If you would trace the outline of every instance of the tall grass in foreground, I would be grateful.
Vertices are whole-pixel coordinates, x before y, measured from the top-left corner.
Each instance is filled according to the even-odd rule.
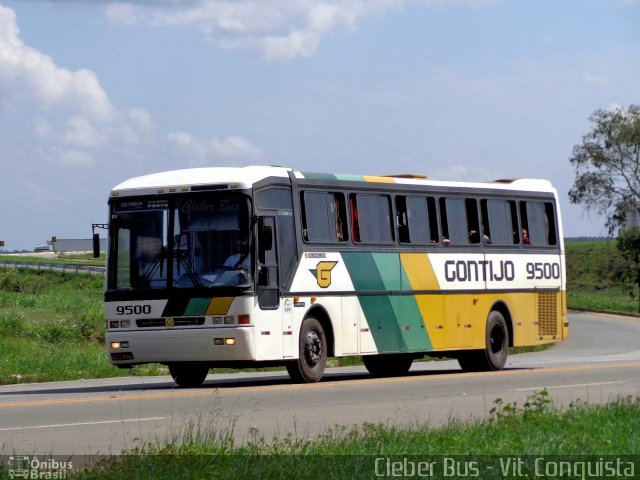
[[[221,430],[201,427],[187,431],[183,437],[160,444],[149,445],[125,455],[122,459],[84,473],[81,478],[111,479],[128,478],[150,479],[195,478],[310,478],[375,478],[375,458],[380,456],[398,458],[417,456],[416,460],[430,459],[442,463],[443,457],[464,456],[465,461],[497,462],[496,456],[597,456],[636,456],[640,450],[640,404],[637,399],[630,398],[602,406],[591,406],[578,402],[563,411],[551,406],[545,390],[531,396],[522,408],[513,404],[505,406],[498,398],[488,420],[467,422],[453,421],[447,426],[437,429],[421,426],[405,429],[381,425],[366,425],[352,430],[340,429],[330,431],[316,438],[286,438],[268,442],[253,431],[247,444],[236,447],[231,429]],[[495,478],[513,478],[499,475]],[[479,478],[492,478],[490,474]]]

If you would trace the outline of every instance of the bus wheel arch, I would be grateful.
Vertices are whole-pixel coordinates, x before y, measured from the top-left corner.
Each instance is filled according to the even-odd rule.
[[[328,313],[324,307],[320,305],[316,305],[308,310],[304,318],[303,323],[309,318],[312,317],[316,319],[321,325],[325,332],[327,343],[327,357],[331,357],[335,356],[335,339],[332,322]]]
[[[485,334],[485,348],[478,350],[470,350],[459,353],[458,360],[461,367],[464,371],[493,371],[502,370],[506,362],[508,354],[508,350],[512,336],[510,326],[510,316],[508,323],[503,312],[509,311],[499,308],[493,308],[489,313],[487,318]]]
[[[301,325],[298,342],[298,359],[287,363],[286,368],[292,380],[297,383],[314,383],[320,381],[323,376],[329,351],[328,333],[332,330],[326,327],[326,323],[315,317],[315,313],[323,311],[320,309],[315,309],[312,311],[308,312]]]
[[[494,311],[498,311],[503,317],[507,326],[508,334],[509,347],[514,346],[514,334],[513,323],[509,308],[507,306],[503,301],[497,301],[492,307],[489,313]]]

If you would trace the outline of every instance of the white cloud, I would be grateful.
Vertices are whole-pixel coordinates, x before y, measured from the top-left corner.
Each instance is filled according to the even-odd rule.
[[[192,161],[194,160],[198,163],[208,160],[217,159],[244,158],[242,159],[253,160],[260,159],[263,155],[262,151],[248,140],[239,136],[231,136],[224,138],[211,137],[213,138],[200,139],[186,132],[173,132],[168,135],[167,140],[179,153],[188,155]]]
[[[323,36],[337,28],[354,28],[358,20],[397,5],[403,4],[410,0],[196,0],[180,3],[168,0],[151,3],[142,1],[111,4],[105,8],[105,16],[109,21],[124,25],[143,23],[159,27],[198,27],[206,38],[225,49],[259,52],[264,59],[272,62],[288,60],[299,57],[308,57],[316,51]]]
[[[0,103],[0,128],[20,130],[23,123],[22,131],[31,133],[32,145],[38,154],[31,158],[38,164],[54,164],[69,168],[93,168],[102,161],[112,164],[124,155],[138,159],[149,158],[150,153],[171,146],[180,159],[187,155],[194,161],[202,163],[214,159],[228,159],[232,158],[259,159],[263,156],[262,150],[241,136],[215,137],[201,139],[184,132],[169,134],[164,143],[157,141],[154,122],[150,113],[140,108],[119,109],[113,106],[95,74],[87,69],[72,71],[56,65],[51,57],[25,44],[21,38],[14,10],[0,5],[0,90],[3,99],[11,98],[10,108]],[[111,17],[123,22],[128,14],[135,15],[136,9],[131,5],[112,5]],[[318,14],[317,23],[324,23],[323,16]],[[231,29],[231,23],[224,24]]]
[[[106,138],[92,125],[90,121],[83,117],[77,116],[70,118],[67,122],[67,129],[64,135],[64,139],[65,143],[79,147],[91,148],[95,148],[106,143]]]
[[[96,156],[99,152],[106,159],[122,145],[139,145],[143,142],[152,140],[153,121],[149,113],[141,109],[132,108],[123,111],[113,106],[95,73],[85,68],[74,71],[58,66],[51,57],[25,44],[20,35],[15,12],[11,9],[0,5],[0,109],[0,127],[5,130],[20,129],[22,123],[22,131],[32,133],[32,145],[40,152],[54,152],[52,161],[49,153],[33,158],[41,163],[53,162],[66,167],[90,167],[96,165]]]
[[[22,92],[26,89],[44,107],[65,107],[80,111],[93,118],[109,118],[113,113],[113,108],[93,71],[84,69],[73,71],[56,66],[50,57],[24,44],[20,37],[20,32],[16,22],[15,12],[11,9],[0,5],[0,84],[5,91]]]
[[[138,18],[135,6],[131,4],[121,3],[114,3],[105,6],[104,11],[107,20],[115,24],[125,25],[129,26],[138,23]]]

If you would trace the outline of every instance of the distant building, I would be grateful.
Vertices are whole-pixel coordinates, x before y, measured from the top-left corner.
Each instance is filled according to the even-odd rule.
[[[87,239],[65,239],[55,238],[57,239],[48,241],[47,244],[52,247],[52,251],[57,252],[68,252],[77,251],[88,252],[93,251],[93,241],[91,238]],[[107,242],[106,238],[100,238],[100,251],[106,251],[107,247]]]

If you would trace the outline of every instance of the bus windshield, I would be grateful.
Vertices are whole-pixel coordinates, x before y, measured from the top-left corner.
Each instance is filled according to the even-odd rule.
[[[126,290],[207,287],[226,286],[247,286],[251,284],[252,260],[250,252],[249,231],[249,201],[246,195],[225,192],[221,193],[162,200],[124,200],[112,204],[111,250],[110,265],[110,289]]]

